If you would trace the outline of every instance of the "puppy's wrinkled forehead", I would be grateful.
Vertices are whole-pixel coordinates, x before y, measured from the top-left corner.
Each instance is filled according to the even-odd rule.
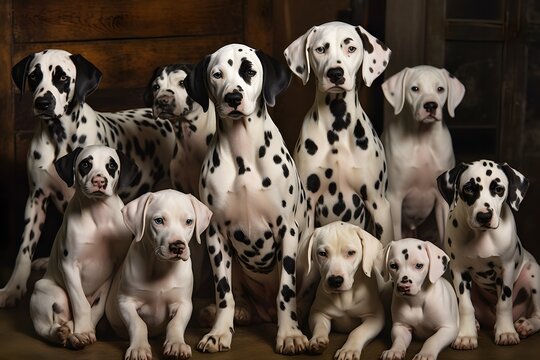
[[[314,30],[312,37],[311,45],[328,47],[337,45],[339,46],[344,43],[348,44],[355,41],[357,48],[362,48],[362,43],[359,32],[357,30],[354,26],[342,23],[333,22],[324,26],[320,26]]]
[[[245,73],[249,70],[259,71],[263,69],[260,61],[256,54],[254,49],[244,45],[238,44],[231,44],[221,48],[212,55],[208,67],[209,75],[212,76],[212,70],[217,67],[221,67],[234,69],[239,72],[239,76],[245,77]]]

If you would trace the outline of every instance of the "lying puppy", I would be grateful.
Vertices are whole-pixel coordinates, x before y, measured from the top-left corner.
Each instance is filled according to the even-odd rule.
[[[115,276],[106,307],[106,315],[115,332],[124,338],[129,335],[130,345],[125,354],[125,360],[152,359],[152,354],[148,336],[158,335],[166,329],[166,337],[163,353],[166,358],[183,359],[191,358],[191,347],[184,342],[184,333],[192,312],[192,304],[191,300],[193,281],[190,254],[188,245],[193,235],[200,242],[200,235],[207,227],[212,214],[209,209],[192,195],[184,194],[174,190],[164,190],[154,193],[148,193],[128,203],[122,210],[124,221],[135,237],[122,266]]]
[[[531,335],[540,329],[540,269],[534,257],[523,248],[517,233],[512,209],[517,211],[528,189],[529,181],[520,173],[505,163],[499,164],[489,160],[481,160],[470,163],[462,163],[439,176],[438,183],[441,192],[450,205],[450,211],[446,227],[445,251],[450,254],[452,261],[450,265],[453,282],[459,302],[460,326],[458,337],[452,346],[457,349],[473,349],[477,347],[477,328],[475,322],[475,315],[483,326],[494,326],[495,342],[500,345],[510,345],[519,343],[520,339]]]
[[[448,212],[448,205],[438,191],[436,181],[437,176],[454,166],[455,162],[450,133],[443,120],[443,108],[446,102],[449,115],[454,118],[455,108],[460,104],[466,90],[461,82],[443,69],[423,65],[411,68],[406,68],[386,80],[381,86],[387,100],[393,107],[397,116],[406,106],[403,117],[392,119],[385,124],[382,140],[387,156],[389,180],[387,196],[391,206],[394,234],[396,239],[409,236],[432,240],[441,244],[444,237],[444,227]],[[438,233],[438,237],[428,237],[434,233],[429,227],[416,232],[434,210]]]
[[[376,238],[358,226],[342,222],[333,222],[315,230],[309,240],[307,251],[308,262],[315,264],[321,276],[315,299],[309,317],[309,325],[313,335],[309,341],[309,351],[315,353],[322,353],[326,348],[329,342],[329,335],[331,328],[343,333],[350,333],[346,343],[336,353],[333,359],[359,359],[364,346],[376,336],[383,328],[385,319],[376,279],[371,276],[374,266],[380,268],[381,264],[376,263],[381,261],[382,244]]]
[[[436,359],[440,351],[454,341],[457,336],[459,319],[456,296],[452,285],[445,279],[441,277],[446,270],[449,262],[448,256],[440,249],[430,242],[409,238],[390,243],[385,249],[385,265],[382,272],[387,281],[391,278],[394,289],[391,308],[392,314],[392,347],[382,353],[381,360],[394,360],[403,359],[413,335],[421,339],[427,339],[419,353],[415,355],[414,359]]]
[[[131,242],[132,237],[122,218],[121,210],[124,205],[117,193],[118,188],[129,185],[138,172],[136,165],[121,153],[103,145],[92,145],[84,148],[78,148],[56,161],[55,166],[58,174],[66,183],[69,188],[75,184],[75,192],[67,207],[63,221],[54,241],[46,273],[42,279],[36,282],[30,301],[30,315],[35,329],[38,334],[51,342],[78,349],[96,341],[95,326],[103,314],[107,296],[115,268],[121,263]]]

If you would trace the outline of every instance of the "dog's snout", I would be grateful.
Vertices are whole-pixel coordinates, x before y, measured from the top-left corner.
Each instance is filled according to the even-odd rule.
[[[426,111],[431,112],[435,111],[436,110],[438,106],[436,102],[426,102],[423,106]]]
[[[53,104],[52,105],[51,99],[44,97],[39,97],[34,101],[34,105],[36,109],[43,111],[45,111],[51,108]]]
[[[330,276],[327,281],[329,286],[332,288],[336,289],[340,287],[343,283],[344,282],[344,278],[341,276]]]
[[[334,68],[330,68],[327,72],[327,76],[333,84],[339,85],[343,84],[345,80],[343,76],[344,76],[344,71],[341,67],[338,67]]]
[[[156,103],[161,106],[167,106],[172,102],[173,98],[173,96],[171,95],[165,95],[161,96],[156,99]]]
[[[478,223],[484,225],[490,222],[493,216],[493,212],[490,208],[488,211],[484,212],[478,212],[476,215],[476,219]]]
[[[409,276],[403,276],[401,280],[401,283],[409,283],[410,281],[408,277]]]
[[[105,189],[106,187],[108,182],[106,178],[105,178],[100,175],[97,175],[93,177],[91,181],[93,186],[94,186],[100,189]]]
[[[241,103],[243,96],[241,93],[236,90],[232,92],[228,93],[224,96],[224,100],[229,106],[233,108],[237,108]]]
[[[179,240],[178,240],[170,244],[169,245],[169,251],[174,254],[179,255],[184,251],[186,246],[185,243]]]

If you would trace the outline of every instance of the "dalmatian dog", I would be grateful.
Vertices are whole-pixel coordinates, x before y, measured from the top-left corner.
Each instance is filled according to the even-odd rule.
[[[192,303],[191,299],[193,282],[189,243],[194,236],[200,245],[200,235],[206,228],[212,215],[209,209],[192,195],[179,192],[175,190],[168,189],[153,193],[149,192],[127,204],[122,210],[124,221],[135,237],[120,269],[115,275],[106,305],[106,316],[116,333],[130,339],[130,345],[125,354],[126,360],[151,359],[153,354],[147,337],[161,334],[166,328],[166,337],[163,354],[166,358],[185,359],[191,357],[191,347],[185,343],[184,334],[192,312]]]
[[[308,262],[320,273],[321,279],[318,286],[316,296],[309,315],[309,325],[312,333],[312,337],[309,342],[309,351],[313,353],[322,353],[326,348],[329,342],[329,334],[332,329],[349,334],[347,341],[334,355],[334,359],[360,359],[362,348],[383,330],[385,318],[383,306],[380,297],[376,278],[371,276],[376,270],[381,268],[382,256],[382,246],[380,241],[357,225],[337,221],[315,229],[308,241],[307,254],[302,251],[302,257],[307,256]]]
[[[392,280],[393,290],[391,310],[392,316],[392,345],[390,349],[383,352],[381,356],[382,360],[394,360],[403,359],[413,336],[422,339],[426,339],[419,353],[415,355],[414,360],[435,360],[442,349],[451,344],[457,338],[459,318],[457,300],[453,287],[447,280],[441,277],[445,273],[449,263],[449,257],[438,247],[430,242],[411,238],[407,238],[389,243],[384,250],[385,262],[383,273],[386,280]]]
[[[312,71],[317,79],[317,89],[314,103],[304,119],[294,156],[301,179],[305,186],[315,215],[315,227],[335,221],[350,222],[369,230],[385,244],[394,240],[390,207],[385,195],[387,184],[387,168],[384,148],[358,99],[356,84],[356,73],[361,69],[364,82],[368,87],[386,68],[391,51],[381,42],[360,26],[354,26],[340,22],[332,22],[313,27],[286,48],[284,55],[291,70],[306,84]]]
[[[264,53],[241,44],[230,44],[221,48],[198,64],[185,80],[188,95],[207,110],[211,99],[216,106],[217,129],[201,171],[200,198],[214,213],[206,234],[207,246],[214,274],[217,312],[213,328],[200,341],[197,348],[203,352],[227,351],[231,345],[235,307],[231,283],[231,268],[234,260],[236,281],[241,285],[250,303],[248,311],[254,320],[273,321],[277,318],[278,328],[275,348],[278,353],[295,354],[303,352],[307,345],[307,339],[298,327],[296,308],[296,257],[299,240],[308,233],[312,222],[307,211],[307,200],[294,163],[278,130],[267,111],[267,105],[274,106],[276,94],[286,89],[290,81],[288,69]]]
[[[481,325],[494,328],[494,342],[500,345],[510,345],[519,343],[521,338],[525,338],[540,330],[540,269],[534,257],[523,247],[517,234],[515,221],[512,210],[517,211],[526,193],[529,182],[522,174],[505,163],[499,163],[489,160],[480,160],[469,163],[462,163],[438,177],[439,189],[450,205],[450,210],[446,228],[445,250],[452,259],[450,265],[453,284],[458,298],[460,321],[459,335],[451,347],[458,349],[474,349],[478,346],[475,316]]]
[[[138,165],[139,171],[132,184],[119,194],[123,200],[128,201],[152,189],[170,187],[169,166],[175,144],[174,131],[168,120],[153,120],[151,109],[138,109],[112,113],[104,113],[93,110],[85,101],[85,97],[97,88],[102,73],[81,55],[73,55],[65,51],[52,49],[29,55],[12,68],[12,78],[23,94],[27,83],[33,95],[33,112],[38,123],[30,145],[27,160],[27,171],[29,179],[29,193],[24,214],[25,224],[21,244],[11,278],[0,292],[0,307],[13,306],[26,291],[26,285],[31,269],[31,261],[45,221],[47,206],[50,200],[63,213],[74,191],[63,182],[55,170],[54,162],[76,148],[94,144],[103,144],[122,151]]]
[[[121,212],[124,205],[117,193],[119,188],[127,186],[138,174],[138,170],[134,162],[118,151],[102,145],[90,145],[83,148],[78,148],[58,159],[55,163],[57,173],[75,192],[67,206],[64,218],[53,244],[49,261],[44,277],[36,282],[35,287],[30,299],[30,314],[35,330],[40,336],[53,343],[79,349],[96,341],[95,326],[103,315],[107,296],[115,269],[121,264],[132,240],[132,235],[124,223]]]
[[[441,173],[455,166],[455,162],[450,133],[443,120],[443,108],[446,103],[450,117],[455,117],[455,109],[464,97],[465,91],[463,84],[446,70],[424,65],[411,68],[406,68],[386,80],[381,86],[387,100],[392,106],[396,115],[400,114],[406,103],[406,108],[401,118],[393,118],[386,123],[382,138],[387,157],[389,185],[387,195],[391,207],[394,235],[396,239],[409,236],[420,237],[425,240],[430,240],[443,245],[445,223],[448,213],[448,205],[438,190],[436,180]],[[435,232],[420,227],[433,211],[435,215],[438,237],[429,236]]]
[[[174,158],[171,164],[171,177],[176,189],[199,196],[199,184],[200,170],[208,149],[211,140],[215,132],[216,124],[215,111],[213,103],[209,101],[208,110],[204,111],[200,105],[192,100],[187,94],[184,83],[186,76],[192,71],[193,66],[189,64],[175,64],[158,67],[155,71],[145,92],[145,106],[152,107],[154,118],[168,119],[175,126],[177,142],[174,153]]]

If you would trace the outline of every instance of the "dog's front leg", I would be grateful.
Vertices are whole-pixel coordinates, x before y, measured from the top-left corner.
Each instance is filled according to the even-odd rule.
[[[276,352],[289,355],[302,353],[307,349],[308,343],[307,337],[303,334],[299,328],[296,301],[296,260],[298,245],[299,228],[295,224],[289,228],[287,228],[281,241],[282,256],[280,285],[278,295],[276,300],[278,311],[278,330],[276,340]]]
[[[496,320],[494,328],[495,334],[495,343],[499,345],[511,345],[518,344],[520,340],[519,336],[514,327],[512,311],[513,303],[512,293],[514,274],[514,266],[511,264],[503,264],[502,277],[501,275],[502,284],[496,288],[498,297],[496,305]]]
[[[472,283],[469,273],[460,268],[452,267],[451,270],[454,288],[458,299],[459,317],[459,329],[458,336],[452,344],[452,348],[459,350],[471,350],[477,348],[478,344],[476,323],[475,322],[475,311],[471,299],[471,287]],[[464,273],[466,280],[464,279]]]
[[[234,319],[235,303],[231,289],[231,267],[232,263],[231,256],[233,249],[226,237],[216,231],[218,225],[212,221],[207,231],[207,247],[211,261],[214,276],[215,286],[215,297],[217,309],[215,321],[211,331],[202,338],[197,346],[198,351],[209,352],[227,351],[230,349],[234,327],[233,323]],[[228,247],[229,252],[224,250],[225,243]]]
[[[177,303],[169,305],[169,311],[171,318],[167,326],[166,337],[163,347],[164,349],[163,354],[166,358],[181,359],[187,359],[191,357],[191,347],[185,343],[184,334],[192,312],[192,303],[190,297]]]
[[[443,247],[445,239],[445,225],[448,218],[449,208],[447,203],[439,193],[436,198],[435,209],[435,215],[438,233],[440,241],[439,247]]]
[[[394,223],[393,225],[390,203],[387,198],[387,195],[385,189],[385,175],[381,182],[379,190],[376,190],[372,184],[366,184],[367,192],[367,201],[364,201],[366,208],[373,217],[374,227],[373,235],[380,240],[383,245],[384,246],[395,240],[394,235]],[[399,221],[401,225],[401,218],[398,218]]]
[[[309,319],[312,336],[309,342],[309,353],[319,354],[323,353],[327,347],[329,342],[329,336],[331,329],[331,319],[325,314],[319,311],[313,311],[310,315]]]
[[[457,326],[446,326],[439,328],[439,330],[425,341],[419,353],[415,355],[415,359],[436,359],[441,350],[450,344],[456,339],[457,333]]]
[[[384,312],[381,305],[380,309],[369,315],[364,318],[362,324],[353,330],[349,335],[346,342],[341,348],[337,350],[334,356],[334,360],[360,359],[362,350],[366,344],[379,334],[384,326]]]
[[[152,359],[152,354],[151,347],[148,341],[148,332],[146,324],[139,315],[137,311],[137,305],[135,299],[124,296],[119,296],[118,305],[120,315],[129,332],[130,345],[126,351],[124,358],[126,360],[148,360]]]
[[[394,235],[394,239],[398,240],[402,238],[402,209],[403,197],[400,193],[394,192],[387,192],[387,196],[390,206]]]
[[[397,360],[405,358],[406,351],[409,346],[412,339],[412,331],[410,327],[405,324],[397,322],[393,323],[391,333],[392,341],[392,345],[390,349],[382,352],[380,359],[385,360]]]

